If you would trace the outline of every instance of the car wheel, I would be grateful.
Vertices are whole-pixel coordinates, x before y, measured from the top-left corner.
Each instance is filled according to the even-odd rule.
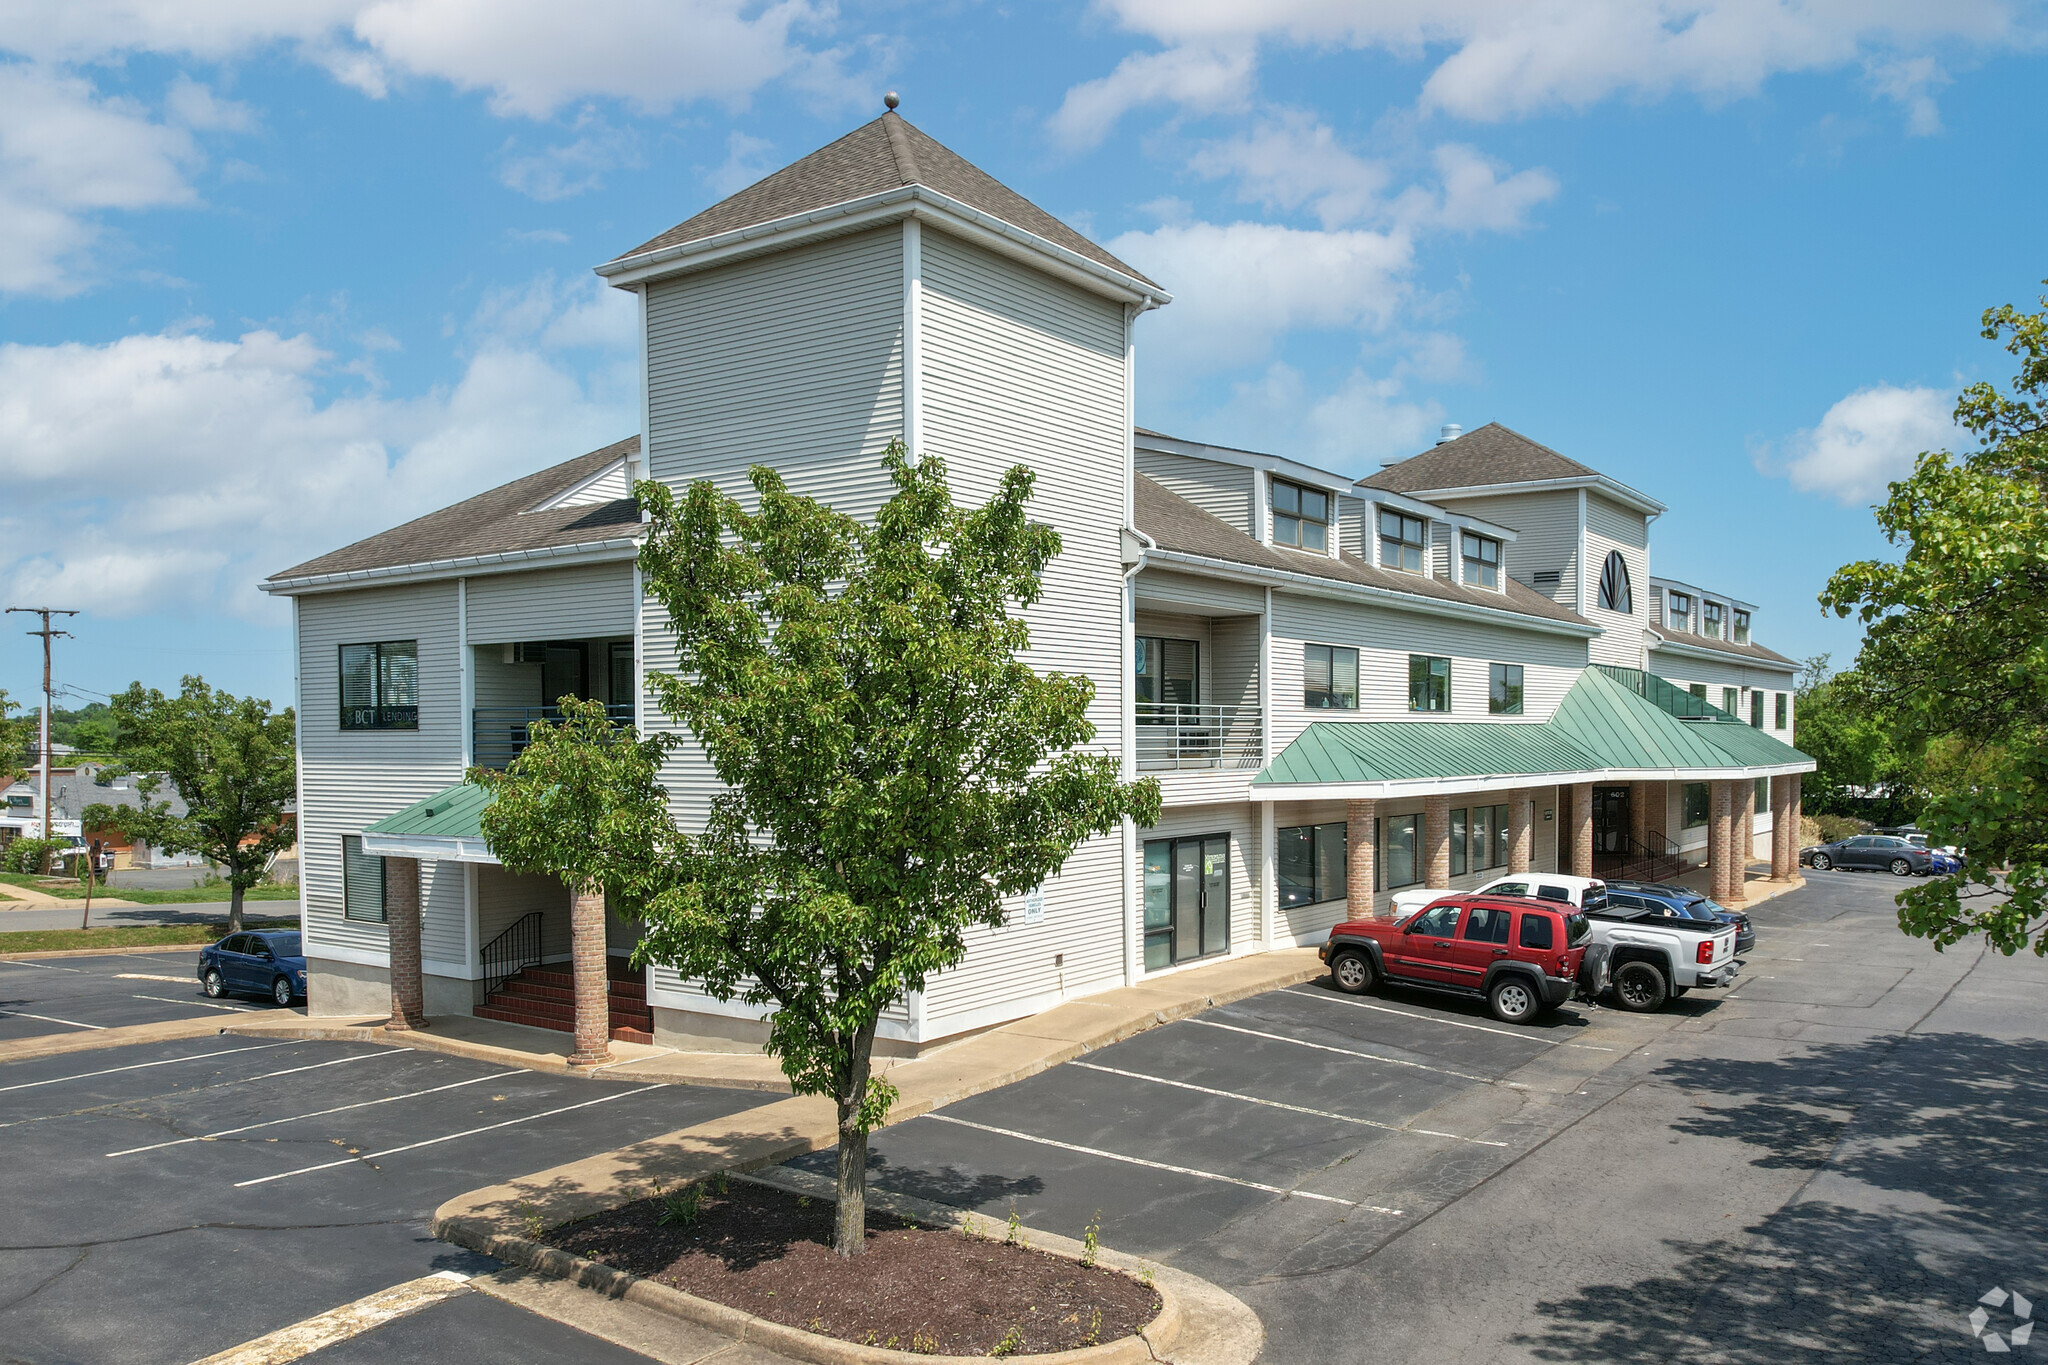
[[[1498,980],[1488,992],[1488,1006],[1496,1018],[1506,1023],[1523,1023],[1534,1017],[1541,1007],[1541,996],[1524,976],[1508,975]]]
[[[1813,857],[1812,864],[1815,870],[1824,872],[1832,869],[1833,865],[1831,858],[1825,854],[1816,853]]]
[[[1623,964],[1614,974],[1614,990],[1621,1009],[1642,1014],[1660,1009],[1669,997],[1669,989],[1663,972],[1649,962],[1634,961]]]
[[[287,977],[279,976],[274,981],[271,994],[274,1001],[279,1007],[288,1007],[293,1003],[294,995],[293,987]]]
[[[1352,994],[1362,994],[1370,990],[1375,981],[1376,971],[1368,954],[1354,948],[1337,953],[1330,964],[1333,981],[1339,990]]]
[[[1888,866],[1893,875],[1903,877],[1911,875],[1913,870],[1909,861],[1903,857],[1893,859]]]
[[[207,996],[214,998],[223,998],[227,993],[224,978],[218,968],[209,968],[203,978],[203,988]]]

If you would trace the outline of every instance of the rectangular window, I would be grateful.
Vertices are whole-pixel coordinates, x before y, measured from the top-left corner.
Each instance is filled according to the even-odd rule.
[[[1448,658],[1410,655],[1410,710],[1421,712],[1448,712],[1450,708],[1450,662]]]
[[[1449,850],[1450,872],[1452,876],[1462,875],[1467,871],[1468,859],[1468,841],[1470,834],[1468,810],[1464,808],[1455,808],[1449,811]],[[1477,866],[1484,867],[1483,860]]]
[[[1750,722],[1753,728],[1763,729],[1765,724],[1764,711],[1765,702],[1762,690],[1752,690],[1750,694]]]
[[[1497,540],[1467,532],[1462,534],[1463,583],[1468,586],[1497,588],[1499,583],[1501,543]]]
[[[1415,884],[1420,878],[1417,854],[1421,835],[1421,816],[1416,814],[1387,817],[1382,821],[1384,846],[1382,850],[1381,861],[1386,870],[1385,888],[1395,889]]]
[[[1676,631],[1689,631],[1692,614],[1692,597],[1688,594],[1676,591],[1668,593],[1668,618],[1670,628]]]
[[[1706,684],[1696,683],[1690,685],[1689,690],[1693,697],[1704,702],[1707,696]]]
[[[1347,825],[1341,822],[1280,828],[1276,833],[1278,900],[1283,908],[1344,899],[1346,895],[1345,866],[1347,847]]]
[[[1682,795],[1682,828],[1689,829],[1705,826],[1709,817],[1708,784],[1701,782],[1684,784]]]
[[[1523,666],[1497,663],[1489,665],[1489,712],[1493,714],[1518,715],[1523,714]]]
[[[1327,493],[1274,478],[1271,483],[1273,510],[1273,539],[1275,543],[1314,551],[1327,553],[1329,541],[1329,498]]]
[[[1718,639],[1723,637],[1723,628],[1724,610],[1723,605],[1717,602],[1708,601],[1703,606],[1701,634],[1709,637]]]
[[[349,920],[383,923],[387,920],[385,900],[384,861],[382,857],[363,853],[360,835],[347,835],[342,837],[343,855],[343,889],[344,917]]]
[[[1731,687],[1722,687],[1721,692],[1721,710],[1732,716],[1739,715],[1739,689]]]
[[[613,642],[608,646],[609,704],[613,706],[636,705],[636,673],[634,647],[631,642]]]
[[[1136,699],[1140,704],[1153,703],[1192,705],[1198,702],[1199,642],[1155,637],[1138,637],[1135,642]]]
[[[1744,646],[1750,643],[1750,613],[1743,610],[1736,610],[1733,615],[1733,642]]]
[[[1426,543],[1426,524],[1422,519],[1383,509],[1379,518],[1381,567],[1419,574],[1425,572]]]
[[[1307,644],[1304,648],[1304,706],[1311,709],[1358,709],[1358,651],[1354,648]]]
[[[1473,808],[1470,813],[1469,852],[1469,866],[1472,871],[1479,872],[1506,865],[1511,834],[1508,824],[1508,805],[1503,804]],[[1458,856],[1454,847],[1454,859]]]
[[[1775,696],[1775,729],[1782,730],[1787,729],[1788,719],[1788,693],[1778,692]]]
[[[1766,777],[1758,777],[1754,783],[1754,810],[1759,814],[1767,813],[1771,810],[1770,801],[1770,779]]]
[[[340,727],[344,729],[418,729],[418,678],[417,641],[408,640],[365,644],[340,645]]]

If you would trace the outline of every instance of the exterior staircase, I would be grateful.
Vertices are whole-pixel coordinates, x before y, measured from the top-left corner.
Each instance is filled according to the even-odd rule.
[[[525,967],[498,986],[472,1011],[476,1017],[566,1032],[574,1032],[574,978],[568,963]],[[609,1036],[615,1041],[651,1044],[653,1021],[642,974],[628,966],[625,958],[607,958],[609,980]]]

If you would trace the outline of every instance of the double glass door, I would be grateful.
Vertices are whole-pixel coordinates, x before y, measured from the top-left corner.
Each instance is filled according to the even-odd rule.
[[[1149,841],[1144,844],[1144,958],[1147,971],[1200,957],[1228,951],[1229,945],[1230,879],[1228,835],[1213,835]]]

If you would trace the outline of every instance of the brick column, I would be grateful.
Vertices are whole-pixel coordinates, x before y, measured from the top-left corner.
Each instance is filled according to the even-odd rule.
[[[1710,877],[1710,899],[1724,903],[1732,895],[1730,873],[1733,862],[1734,819],[1732,783],[1722,780],[1709,781],[1708,862]]]
[[[1522,788],[1511,791],[1509,804],[1510,816],[1509,873],[1519,874],[1529,872],[1532,866],[1534,806],[1536,798],[1534,789]]]
[[[571,903],[572,963],[575,1001],[575,1051],[567,1060],[572,1067],[609,1063],[609,983],[607,975],[605,901],[601,887],[592,885],[576,889]]]
[[[1571,786],[1572,811],[1571,858],[1570,875],[1588,878],[1592,877],[1593,855],[1593,787],[1591,783],[1578,783]]]
[[[1796,874],[1798,843],[1796,823],[1791,813],[1793,790],[1797,777],[1781,776],[1772,780],[1771,797],[1773,825],[1771,847],[1771,880],[1775,882],[1790,882]]]
[[[1425,851],[1425,886],[1432,888],[1446,888],[1450,877],[1449,798],[1445,796],[1427,796],[1424,801],[1423,822],[1423,843]]]
[[[1796,774],[1787,779],[1791,785],[1788,838],[1790,842],[1788,852],[1792,877],[1800,877],[1798,853],[1803,842],[1803,774]]]
[[[410,858],[388,857],[383,860],[391,994],[391,1015],[385,1026],[390,1031],[406,1031],[428,1027],[424,1012],[421,955],[421,902],[419,861]]]
[[[1731,878],[1729,905],[1739,904],[1746,901],[1747,868],[1754,856],[1754,822],[1755,790],[1753,778],[1731,782],[1733,827]]]
[[[1648,835],[1652,785],[1648,780],[1636,780],[1629,783],[1630,797],[1630,824],[1629,833],[1632,844],[1626,854],[1630,857],[1639,856],[1649,843]]]
[[[1355,920],[1373,918],[1376,847],[1374,837],[1375,799],[1351,800],[1346,806],[1347,826],[1346,878],[1347,882],[1347,918]]]

